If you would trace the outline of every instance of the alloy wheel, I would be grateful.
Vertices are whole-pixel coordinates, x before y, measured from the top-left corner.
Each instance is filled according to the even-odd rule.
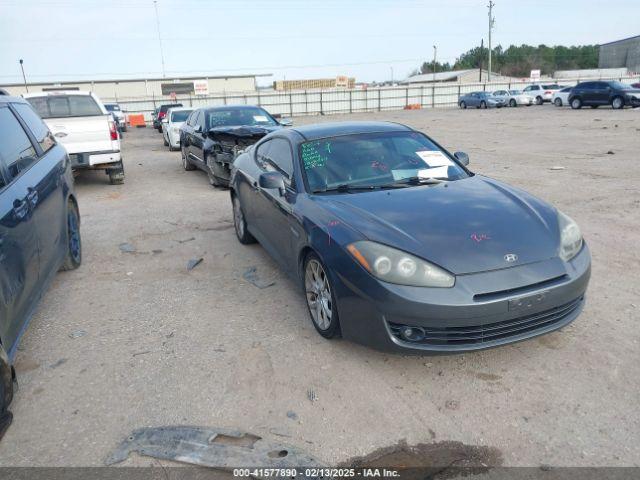
[[[332,314],[332,296],[328,278],[320,262],[315,259],[310,259],[307,264],[305,274],[305,287],[307,302],[313,321],[320,330],[327,330],[331,326]]]
[[[245,224],[242,209],[239,201],[234,195],[233,202],[234,225],[238,237],[241,238],[244,236],[245,230]]]
[[[76,262],[80,262],[81,255],[81,251],[80,234],[77,217],[76,216],[75,211],[69,211],[68,216],[68,222],[69,252],[72,258]]]

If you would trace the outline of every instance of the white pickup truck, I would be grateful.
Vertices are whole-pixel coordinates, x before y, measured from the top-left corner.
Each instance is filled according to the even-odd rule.
[[[124,171],[120,148],[120,139],[116,125],[113,118],[96,95],[90,92],[78,91],[47,91],[43,92],[23,94],[23,97],[30,103],[43,119],[55,137],[66,149],[75,170],[85,169],[104,170],[108,175],[111,184],[124,184]]]

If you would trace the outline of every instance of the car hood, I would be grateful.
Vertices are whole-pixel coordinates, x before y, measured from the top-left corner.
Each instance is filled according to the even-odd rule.
[[[411,188],[347,194],[315,195],[314,199],[344,224],[355,229],[367,239],[398,248],[432,262],[456,274],[462,274],[493,270],[545,260],[557,256],[559,244],[557,213],[553,207],[525,192],[488,178],[477,175],[466,179],[430,186],[417,186]],[[512,254],[518,256],[514,262]]]
[[[275,130],[281,129],[282,127],[278,125],[272,126],[229,126],[213,127],[208,130],[209,137],[217,141],[235,141],[239,139],[256,141]]]

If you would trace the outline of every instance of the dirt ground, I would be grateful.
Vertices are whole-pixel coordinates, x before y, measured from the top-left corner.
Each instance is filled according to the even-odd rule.
[[[295,445],[332,466],[400,443],[433,444],[432,451],[455,440],[470,448],[490,449],[492,463],[505,465],[640,466],[640,252],[638,248],[640,236],[640,109],[620,111],[606,109],[574,111],[547,106],[494,111],[451,110],[390,112],[294,119],[296,124],[357,119],[398,121],[423,130],[450,149],[469,152],[472,170],[520,186],[556,205],[579,223],[593,255],[592,277],[584,313],[569,327],[538,339],[473,354],[432,357],[388,355],[344,341],[325,341],[312,328],[299,287],[283,275],[259,245],[243,246],[235,239],[228,191],[210,187],[204,172],[182,170],[179,153],[166,150],[158,133],[150,128],[129,131],[123,142],[127,181],[123,186],[110,186],[104,173],[83,174],[77,178],[85,259],[80,270],[59,274],[41,302],[16,356],[19,387],[13,402],[14,423],[0,444],[0,465],[97,466],[137,427],[187,424],[245,430],[268,439]],[[276,285],[260,290],[242,278],[249,267]],[[133,457],[125,465],[158,464],[153,458]],[[187,261],[201,257],[203,262],[188,272]],[[135,252],[122,252],[122,243],[133,245]]]

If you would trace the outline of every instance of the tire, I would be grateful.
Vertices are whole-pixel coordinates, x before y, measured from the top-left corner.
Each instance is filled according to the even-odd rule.
[[[582,102],[580,98],[576,97],[577,98],[573,98],[570,103],[572,109],[581,109],[582,107]]]
[[[535,100],[537,106],[538,105],[542,105],[543,103],[543,98],[539,96],[537,96]]]
[[[128,129],[126,125],[124,125],[123,127],[122,125],[122,130],[120,131],[124,132],[127,132]]]
[[[185,171],[191,171],[195,169],[195,168],[188,159],[184,150],[184,148],[181,148],[181,154],[183,167]]]
[[[611,104],[613,109],[623,109],[625,104],[624,100],[621,96],[617,96],[612,99],[612,100]]]
[[[64,262],[60,270],[64,271],[75,270],[82,264],[82,247],[80,227],[80,219],[78,209],[74,202],[70,200],[67,207],[67,250]]]
[[[238,239],[241,244],[246,245],[256,243],[256,240],[251,233],[249,233],[244,215],[240,201],[236,195],[232,195],[232,204],[234,223],[234,228]]]
[[[7,354],[3,346],[0,343],[0,440],[1,440],[11,424],[13,419],[13,415],[8,409],[9,406],[13,398],[14,390],[15,371],[11,365]]]
[[[163,130],[161,124],[157,129],[159,133],[162,133]]]
[[[172,151],[176,151],[180,149],[179,147],[177,148],[173,147],[170,143],[169,145],[169,151],[174,152]]]
[[[313,325],[321,336],[328,339],[341,336],[337,307],[330,278],[326,272],[326,268],[318,256],[314,253],[310,252],[305,259],[303,273],[303,284],[307,306]]]
[[[120,167],[112,168],[107,171],[109,176],[109,180],[111,185],[117,185],[124,184],[125,174],[123,164],[121,159],[120,163]]]
[[[168,143],[166,139],[163,134],[163,142],[164,146],[168,146],[167,147],[169,146],[169,141]]]
[[[513,107],[517,107],[517,103],[515,99],[511,99],[509,103],[510,106]]]
[[[554,105],[557,107],[562,107],[563,103],[562,104],[562,99],[558,98],[557,97],[554,101]]]
[[[210,162],[208,157],[205,157],[205,163],[207,167],[207,173],[210,185],[213,187],[218,187],[222,186],[221,182],[218,179],[215,174],[214,169]]]
[[[480,106],[481,109],[487,109],[487,105],[485,101],[481,101]]]
[[[460,103],[460,108],[464,109],[468,109],[467,108],[466,102],[462,101]]]

